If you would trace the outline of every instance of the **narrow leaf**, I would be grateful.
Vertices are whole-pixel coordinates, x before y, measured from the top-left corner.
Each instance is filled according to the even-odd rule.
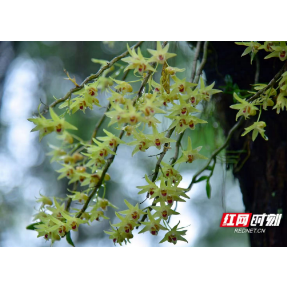
[[[27,226],[26,229],[31,230],[36,230],[36,226],[40,224],[43,224],[43,222],[36,222],[38,223],[34,223],[32,224]]]
[[[210,198],[211,196],[211,187],[209,181],[210,180],[207,180],[206,185],[206,189],[207,197]]]
[[[75,247],[75,246],[72,240],[71,236],[70,231],[66,234],[66,239],[69,244],[74,247]]]

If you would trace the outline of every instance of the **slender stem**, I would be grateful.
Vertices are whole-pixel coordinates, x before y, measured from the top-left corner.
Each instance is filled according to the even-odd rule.
[[[155,171],[153,175],[152,182],[154,182],[157,178],[159,171],[161,162],[163,158],[168,150],[169,143],[165,143],[163,151],[158,159],[155,167]],[[172,134],[175,129],[175,127],[171,129],[167,132],[165,137],[168,138],[170,138]]]
[[[199,80],[199,78],[202,73],[202,72],[207,60],[207,53],[208,45],[208,41],[206,41],[204,42],[203,53],[203,58],[201,62],[200,66],[196,74],[195,81],[196,84]]]
[[[91,145],[93,142],[93,138],[95,138],[97,133],[100,128],[106,117],[106,112],[108,112],[111,107],[111,103],[109,103],[107,108],[106,109],[106,110],[100,119],[97,123],[92,135],[91,140]]]
[[[204,42],[204,49],[203,58],[200,65],[199,69],[196,74],[197,76],[194,83],[198,83],[200,74],[201,74],[207,59],[207,54],[208,42]],[[161,165],[160,165],[168,149],[167,150],[168,145],[166,144],[165,143],[165,147],[157,162],[155,167],[155,171],[152,180],[153,183],[156,179]],[[176,143],[176,149],[175,154],[172,160],[172,166],[176,161],[178,156],[179,150],[180,142],[183,136],[184,132],[179,135],[179,136]],[[197,60],[199,56],[200,49],[200,45],[198,44],[196,50],[195,58],[194,60],[197,64]],[[166,138],[170,138],[172,134],[175,129],[175,127],[167,131]],[[156,199],[158,198],[155,198],[152,203],[152,204],[149,208],[151,211],[151,206],[155,206],[156,204]],[[147,214],[144,214],[142,218],[141,223],[145,221],[147,217]],[[193,63],[193,68],[192,74],[195,73],[196,67],[196,63],[195,66]]]
[[[82,214],[88,207],[89,203],[92,199],[96,193],[97,191],[101,186],[104,179],[105,175],[113,161],[115,157],[115,155],[111,155],[111,156],[107,161],[102,171],[101,177],[100,178],[98,182],[92,191],[89,195],[87,200],[80,211],[76,216],[78,219]],[[147,82],[151,74],[148,73],[148,74],[143,81],[140,89],[137,94],[136,99],[138,99],[142,96],[143,88],[142,88]],[[125,132],[126,131],[122,130],[119,136],[120,140],[124,136]],[[117,146],[113,148],[114,153],[116,153],[118,146]],[[136,102],[136,100],[133,101],[133,106],[135,106]]]
[[[252,102],[256,99],[260,97],[260,95],[266,91],[276,83],[276,82],[281,76],[287,67],[287,61],[286,61],[280,70],[269,83],[266,87],[261,90],[260,90],[253,96],[247,101]]]
[[[193,61],[192,69],[191,78],[191,82],[195,81],[194,80],[194,79],[196,72],[197,62],[199,55],[201,47],[201,41],[198,41],[197,44],[195,53]]]
[[[171,162],[171,166],[173,166],[177,160],[178,159],[179,151],[179,146],[180,148],[182,138],[184,134],[184,132],[182,132],[178,137],[176,142],[175,149],[175,153],[173,157],[172,158]]]
[[[232,136],[236,129],[240,127],[244,120],[244,117],[242,116],[239,121],[233,126],[229,132],[224,144],[215,151],[213,153],[208,161],[205,166],[194,175],[191,182],[188,187],[185,191],[187,192],[191,189],[193,184],[195,183],[196,179],[202,172],[206,170],[213,158],[214,160],[218,154],[227,146]],[[280,70],[269,83],[266,87],[260,90],[253,96],[248,99],[248,102],[252,102],[256,99],[260,97],[260,95],[273,86],[283,73],[287,67],[287,61],[286,61]]]
[[[65,209],[65,211],[69,211],[70,206],[72,202],[72,198],[69,198],[67,201]],[[76,191],[78,183],[78,181],[76,181],[73,186],[73,191]]]
[[[235,124],[229,132],[227,137],[223,145],[213,152],[211,156],[208,161],[203,168],[196,173],[193,177],[191,182],[185,192],[187,192],[191,189],[197,178],[202,172],[206,170],[206,169],[214,158],[227,146],[233,134],[238,127],[243,123],[244,119],[244,117],[241,117],[239,121]]]

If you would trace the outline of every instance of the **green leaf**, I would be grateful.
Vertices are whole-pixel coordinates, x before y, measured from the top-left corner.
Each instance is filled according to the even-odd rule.
[[[74,247],[75,247],[75,246],[72,240],[71,236],[70,231],[66,234],[66,239],[69,244]]]
[[[32,224],[27,226],[26,229],[29,230],[36,230],[36,226],[44,223],[42,222],[36,222],[38,223],[34,223]]]
[[[207,169],[205,170],[209,170],[212,171],[213,170],[213,166],[209,166],[205,168]]]
[[[200,178],[195,181],[195,183],[201,182],[202,181],[208,179],[208,176],[201,176]]]
[[[210,198],[211,196],[211,187],[209,181],[210,180],[207,180],[206,185],[206,189],[207,197]]]

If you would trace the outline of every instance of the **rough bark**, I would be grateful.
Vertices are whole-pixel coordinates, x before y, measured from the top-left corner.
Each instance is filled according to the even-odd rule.
[[[255,142],[253,142],[250,135],[241,137],[244,128],[252,124],[254,120],[257,120],[257,116],[245,122],[232,139],[229,146],[229,150],[247,150],[247,153],[242,154],[237,165],[233,166],[233,173],[239,180],[246,211],[256,214],[269,213],[275,214],[279,213],[283,214],[279,227],[267,227],[265,234],[250,234],[250,238],[251,246],[287,246],[287,220],[286,216],[287,206],[287,129],[287,115],[285,111],[277,115],[275,111],[271,109],[267,112],[263,111],[261,119],[267,123],[266,134],[270,140],[264,141],[259,135]],[[208,83],[215,80],[217,88],[224,85],[224,76],[228,74],[232,76],[234,83],[237,83],[240,89],[251,89],[250,84],[254,83],[256,68],[255,62],[250,66],[250,56],[248,55],[241,58],[244,47],[235,45],[234,42],[211,42],[211,46],[208,57],[209,60],[206,66],[205,71],[207,75]],[[233,103],[232,94],[222,94],[214,97],[216,104],[218,118],[226,134],[235,123],[235,116],[236,112],[228,107]],[[267,54],[262,51],[259,55],[260,66],[259,83],[268,83],[280,69],[283,64],[280,60],[275,58],[266,60],[262,58]],[[239,167],[243,164],[242,168]]]

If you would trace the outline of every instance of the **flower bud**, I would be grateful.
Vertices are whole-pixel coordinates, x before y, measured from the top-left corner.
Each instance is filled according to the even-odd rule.
[[[110,176],[107,172],[104,177],[105,182],[106,181],[110,180]]]

